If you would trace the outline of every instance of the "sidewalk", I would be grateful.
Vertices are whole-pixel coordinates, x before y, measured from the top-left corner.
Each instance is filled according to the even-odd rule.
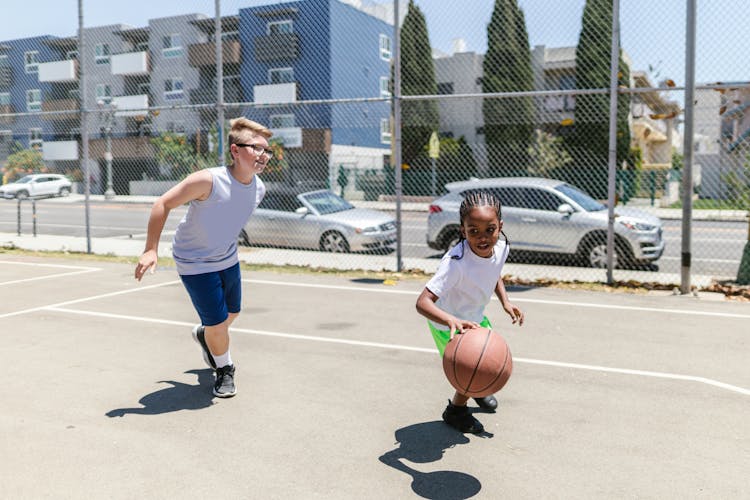
[[[239,257],[242,262],[249,264],[283,266],[296,266],[345,270],[386,271],[395,272],[397,268],[396,255],[344,254],[324,254],[312,251],[269,248],[254,248],[240,247]],[[566,282],[606,282],[606,270],[582,267],[507,263],[504,268],[505,274],[526,281],[548,280]],[[88,251],[86,238],[56,235],[39,235],[35,237],[30,234],[0,233],[0,247],[11,247],[34,251],[78,252],[84,253]],[[129,257],[139,257],[143,250],[144,240],[116,238],[91,238],[91,254]],[[678,273],[620,270],[614,270],[615,281],[631,281],[679,286],[681,279]],[[415,258],[403,257],[401,270],[419,270],[432,275],[436,270],[441,260],[436,258]],[[691,284],[699,288],[712,284],[713,276],[691,275]],[[171,257],[171,245],[161,244],[159,250],[159,257]]]
[[[699,210],[692,209],[692,220],[699,221],[727,221],[748,222],[748,211],[740,210],[725,210],[715,209],[707,210],[703,209]],[[634,200],[626,206],[631,207],[656,216],[664,220],[682,220],[682,209],[662,208],[650,205],[649,200]],[[94,203],[122,203],[151,204],[159,197],[155,196],[123,196],[119,195],[110,200],[106,200],[103,195],[90,195],[89,200]],[[357,207],[389,211],[395,211],[396,205],[395,201],[377,201],[347,200],[352,204]],[[409,197],[405,197],[401,204],[402,210],[406,212],[429,212],[429,202],[417,202],[409,201]],[[84,203],[84,195],[74,194],[64,198],[53,198],[41,200],[45,203]]]

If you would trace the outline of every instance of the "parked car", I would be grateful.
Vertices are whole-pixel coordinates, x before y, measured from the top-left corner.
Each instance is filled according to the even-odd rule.
[[[375,210],[356,208],[344,199],[328,190],[319,190],[302,192],[291,188],[269,190],[239,236],[240,243],[245,245],[256,244],[282,247],[318,249],[329,252],[344,252],[368,250],[391,251],[396,239],[396,222],[391,216]]]
[[[67,177],[57,174],[31,174],[23,177],[17,181],[0,186],[0,197],[9,198],[25,199],[31,197],[40,197],[67,196],[71,193],[72,183]]]
[[[434,201],[429,208],[427,242],[432,249],[447,251],[459,240],[459,207],[466,194],[479,190],[488,190],[498,197],[502,205],[503,230],[508,235],[512,249],[539,254],[561,254],[577,258],[585,265],[593,267],[606,267],[606,240],[608,221],[608,207],[592,198],[581,190],[562,181],[543,178],[518,178],[481,179],[446,184],[448,193]],[[615,262],[619,267],[648,265],[662,256],[665,246],[662,236],[662,222],[658,217],[626,207],[616,207],[615,212]]]

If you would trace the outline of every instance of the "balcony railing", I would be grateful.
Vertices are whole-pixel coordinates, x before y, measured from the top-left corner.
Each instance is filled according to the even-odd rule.
[[[77,118],[80,107],[78,99],[70,98],[62,98],[60,99],[49,99],[43,101],[41,110],[44,112],[56,112],[56,114],[44,115],[44,119],[51,120],[69,120]],[[71,111],[71,113],[60,113],[63,111]]]
[[[146,51],[141,51],[137,52],[130,52],[112,55],[111,58],[111,73],[114,75],[144,75],[149,74],[150,70],[149,59],[149,53]]]
[[[257,37],[254,42],[254,54],[257,61],[265,62],[295,59],[299,57],[299,36],[295,33],[283,33]]]
[[[38,80],[41,82],[68,82],[77,81],[78,77],[78,61],[74,59],[66,59],[57,61],[41,63],[38,66]]]
[[[213,66],[216,64],[215,50],[215,45],[212,41],[207,43],[195,44],[190,45],[188,49],[188,56],[189,64],[194,67]],[[235,40],[227,40],[222,42],[222,60],[223,64],[239,64],[241,61],[241,46],[239,41]]]

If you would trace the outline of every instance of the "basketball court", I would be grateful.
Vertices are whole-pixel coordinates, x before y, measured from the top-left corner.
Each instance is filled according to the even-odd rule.
[[[747,495],[747,472],[750,468],[750,369],[750,304],[711,299],[653,295],[610,294],[560,289],[509,289],[511,299],[526,313],[526,325],[512,328],[496,300],[486,309],[490,321],[506,338],[514,357],[514,373],[498,397],[501,406],[496,414],[476,413],[486,430],[485,435],[461,435],[439,420],[451,392],[426,324],[413,305],[424,282],[405,279],[390,286],[377,279],[244,271],[243,311],[232,332],[232,356],[237,367],[238,396],[224,400],[211,396],[212,376],[189,332],[197,319],[174,269],[160,269],[137,284],[131,265],[91,260],[53,259],[4,254],[0,259],[0,344],[6,377],[2,385],[0,498],[550,498],[738,498]]]

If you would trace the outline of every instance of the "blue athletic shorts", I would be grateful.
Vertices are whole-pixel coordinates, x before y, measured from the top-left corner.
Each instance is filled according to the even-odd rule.
[[[225,321],[230,313],[239,313],[241,308],[241,277],[239,263],[222,271],[191,275],[180,275],[181,279],[201,320],[202,325],[207,326],[217,325]]]

